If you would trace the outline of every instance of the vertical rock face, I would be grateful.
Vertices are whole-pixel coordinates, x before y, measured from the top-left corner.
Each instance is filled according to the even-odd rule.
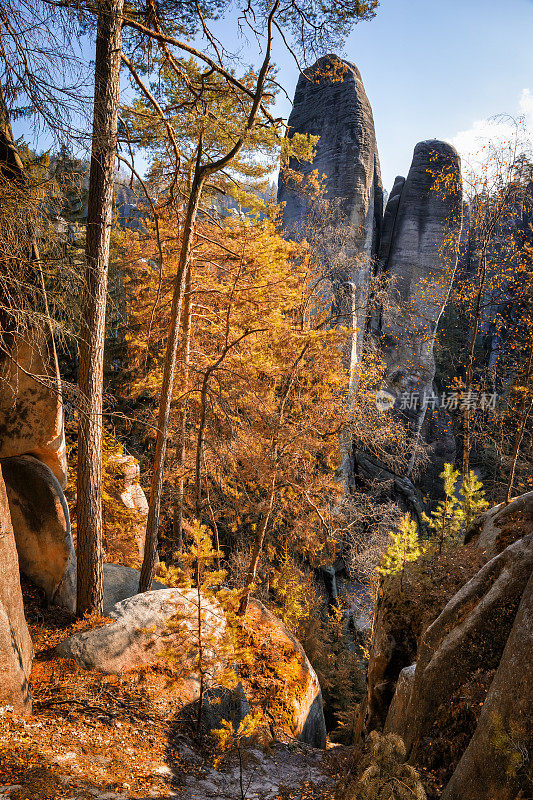
[[[422,635],[418,649],[416,670],[408,708],[405,718],[405,729],[397,731],[404,739],[413,761],[421,757],[426,745],[425,738],[430,735],[440,709],[450,708],[455,693],[470,680],[481,665],[490,668],[498,665],[514,624],[520,602],[533,572],[533,534],[529,534],[512,544],[492,559],[451,599],[437,618]]]
[[[334,203],[335,218],[319,247],[319,256],[329,276],[335,311],[345,317],[345,322],[360,330],[351,343],[347,366],[353,367],[358,360],[364,332],[371,260],[377,253],[383,209],[383,195],[372,111],[357,67],[331,54],[320,59],[299,78],[294,99],[293,110],[289,118],[289,134],[307,134],[319,137],[313,163],[299,163],[291,159],[289,166],[305,178],[313,171],[325,177],[325,201]],[[307,238],[312,227],[316,231],[323,206],[298,190],[290,178],[290,173],[281,171],[277,200],[284,203],[283,221],[286,232],[296,239]],[[346,235],[339,236],[340,228],[346,229]],[[328,206],[328,215],[332,217],[332,205]]]
[[[0,577],[0,706],[10,705],[18,711],[31,711],[31,701],[29,685],[33,648],[24,615],[19,573],[19,564],[5,487],[0,468],[0,562],[2,571]]]
[[[21,571],[44,591],[49,601],[73,611],[76,603],[76,561],[70,523],[68,506],[59,482],[47,465],[31,455],[1,460]]]
[[[405,400],[398,402],[401,395],[412,393],[420,399],[431,395],[435,369],[433,348],[438,322],[446,302],[457,264],[457,250],[462,222],[462,199],[460,159],[452,145],[436,140],[420,142],[415,148],[412,163],[406,180],[397,178],[386,209],[380,249],[380,266],[391,279],[391,302],[389,308],[384,309],[380,323],[382,350],[386,364],[385,387],[395,398],[418,434],[424,418],[424,411],[419,401],[417,408],[406,407]]]
[[[42,330],[35,328],[27,331],[24,336],[16,335],[10,349],[11,358],[4,356],[0,361],[0,458],[30,454],[47,464],[64,489],[67,482],[67,468],[60,380],[55,367],[55,359],[48,335]]]
[[[476,730],[471,740],[442,796],[443,800],[483,800],[488,797],[498,800],[513,800],[518,797],[527,797],[532,785],[527,773],[533,749],[533,734],[531,727],[533,716],[533,684],[531,680],[531,658],[533,651],[533,574],[523,594],[517,614],[497,671],[483,706]]]

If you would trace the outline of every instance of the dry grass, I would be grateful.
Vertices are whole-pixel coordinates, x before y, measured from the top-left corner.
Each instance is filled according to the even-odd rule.
[[[102,674],[81,669],[72,661],[56,657],[53,647],[72,633],[103,623],[104,619],[87,619],[77,623],[67,612],[41,608],[38,590],[25,583],[24,588],[26,614],[35,649],[35,657],[32,674],[33,715],[25,718],[7,712],[2,715],[0,726],[0,785],[20,785],[21,789],[10,794],[12,800],[61,800],[65,798],[94,798],[99,793],[126,793],[127,798],[168,797],[170,790],[170,764],[179,778],[180,760],[175,741],[179,728],[175,699],[166,687],[168,682],[165,668],[157,667],[132,671],[120,676]]]

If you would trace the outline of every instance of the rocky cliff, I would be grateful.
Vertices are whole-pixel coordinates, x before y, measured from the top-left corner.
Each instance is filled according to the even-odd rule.
[[[358,329],[351,342],[346,363],[352,370],[360,355],[366,322],[366,313],[372,261],[377,256],[383,211],[383,194],[372,110],[357,66],[330,54],[320,59],[299,78],[288,124],[288,136],[303,134],[319,137],[313,162],[307,163],[290,159],[288,171],[281,171],[278,192],[278,202],[283,203],[283,224],[289,235],[295,238],[316,239],[316,231],[323,230],[324,234],[316,244],[319,256],[329,280],[334,310],[344,323]],[[301,191],[289,175],[291,169],[306,178],[315,170],[324,183],[324,194],[318,198]],[[326,226],[324,217],[330,218]]]
[[[409,424],[415,440],[420,434],[427,410],[425,399],[432,398],[435,367],[433,348],[437,328],[455,272],[462,217],[461,161],[453,147],[437,139],[417,144],[407,178],[397,177],[383,215],[378,153],[371,108],[357,67],[334,56],[325,56],[299,78],[289,123],[289,137],[297,133],[320,137],[312,163],[289,162],[289,169],[280,173],[278,200],[283,203],[283,224],[290,237],[308,238],[329,279],[334,307],[356,329],[346,358],[352,372],[361,354],[365,334],[372,337],[380,349],[386,369],[382,388],[392,395],[397,410]],[[315,170],[324,177],[325,192],[321,200],[302,193],[299,183],[290,177],[293,169],[304,179]],[[368,311],[368,299],[374,275],[387,275],[389,297],[380,310]],[[435,450],[441,449],[441,439],[447,436],[446,425],[434,415],[430,433]],[[325,230],[320,217],[321,210],[336,221]],[[348,232],[341,241],[337,232],[344,227]],[[452,444],[446,440],[446,454]]]
[[[444,788],[444,800],[512,800],[516,797],[528,797],[533,786],[531,773],[533,698],[530,674],[531,658],[531,618],[533,559],[532,492],[504,506],[486,512],[471,532],[467,546],[411,566],[402,587],[398,577],[385,581],[376,616],[368,675],[368,694],[360,715],[360,734],[381,727],[404,738],[412,764],[432,770]]]
[[[385,214],[379,254],[379,270],[389,277],[389,304],[372,327],[380,338],[381,350],[386,366],[384,388],[394,396],[397,409],[408,419],[415,436],[419,435],[425,416],[428,400],[434,397],[433,382],[435,375],[433,348],[439,320],[444,308],[456,270],[462,219],[461,169],[459,156],[451,145],[437,140],[429,140],[416,145],[407,179],[397,178],[390,196]]]

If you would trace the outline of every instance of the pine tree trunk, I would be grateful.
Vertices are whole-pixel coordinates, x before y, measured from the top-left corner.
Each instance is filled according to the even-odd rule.
[[[117,140],[120,65],[121,61],[121,32],[123,0],[100,0],[98,13],[95,70],[93,131],[86,238],[86,263],[85,286],[82,307],[82,330],[80,346],[77,505],[77,555],[78,559],[77,586],[77,613],[82,614],[88,611],[102,612],[103,596],[102,514],[101,503],[103,366],[108,263],[112,222],[116,146]]]
[[[156,445],[146,532],[145,547],[138,592],[149,591],[153,580],[157,558],[158,531],[166,449],[168,440],[168,430],[178,349],[182,306],[186,285],[186,278],[190,260],[190,253],[196,220],[204,179],[196,174],[187,208],[183,231],[179,265],[175,283],[171,311],[158,418]]]
[[[487,265],[486,261],[487,257],[484,251],[481,257],[481,269],[471,331],[471,336],[467,360],[465,380],[465,391],[468,395],[472,390],[473,385],[474,365],[475,345],[481,321],[481,304],[486,278]],[[466,477],[469,470],[469,460],[471,448],[471,410],[468,406],[466,402],[463,417],[463,448],[462,469],[463,481]]]
[[[185,487],[185,481],[184,470],[186,458],[186,445],[188,398],[187,394],[189,379],[190,344],[192,315],[191,290],[192,269],[190,265],[187,273],[183,311],[183,337],[182,390],[183,398],[180,410],[178,426],[178,467],[180,471],[177,488],[177,494],[175,502],[173,520],[173,539],[178,552],[183,549],[183,526]]]
[[[260,525],[257,532],[253,550],[246,577],[245,590],[240,602],[238,612],[238,616],[244,616],[246,615],[250,594],[257,575],[257,570],[266,532],[272,511],[276,485],[276,481],[273,477],[267,502],[267,507],[262,517]]]

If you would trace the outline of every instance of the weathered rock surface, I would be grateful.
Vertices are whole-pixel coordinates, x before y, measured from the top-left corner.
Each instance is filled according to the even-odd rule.
[[[0,562],[1,566],[0,587],[0,705],[9,705],[19,712],[31,712],[31,698],[29,686],[29,680],[33,655],[33,647],[25,619],[21,592],[17,551],[10,516],[5,486],[0,468]]]
[[[63,424],[63,409],[59,379],[55,366],[55,359],[48,336],[42,331],[33,328],[25,334],[24,338],[17,336],[11,346],[11,359],[4,354],[0,359],[0,458],[30,454],[42,461],[49,467],[63,488],[67,481],[66,451]]]
[[[326,747],[326,731],[321,690],[317,676],[300,643],[289,630],[283,621],[278,618],[256,599],[251,599],[248,608],[246,620],[257,636],[267,636],[269,641],[280,654],[280,660],[291,663],[291,671],[297,675],[290,680],[294,683],[294,691],[288,687],[292,696],[291,704],[292,718],[290,729],[285,732],[295,736],[301,741],[319,748]]]
[[[488,562],[449,602],[438,617],[425,631],[418,651],[416,672],[406,717],[406,728],[400,733],[406,742],[412,760],[416,760],[424,738],[428,733],[438,710],[444,704],[449,703],[453,693],[463,685],[481,665],[487,670],[498,666],[515,620],[520,601],[533,571],[533,534],[529,534],[512,544]]]
[[[144,547],[146,527],[146,519],[148,512],[148,501],[139,481],[140,475],[140,469],[139,464],[133,456],[128,454],[116,454],[109,459],[109,464],[113,471],[115,479],[115,498],[123,504],[125,508],[135,511],[138,516],[138,522],[135,526],[134,533],[137,550],[136,555],[142,559],[144,552]],[[128,551],[121,554],[126,559],[131,555]]]
[[[359,329],[346,356],[351,370],[359,358],[364,329],[372,258],[376,257],[383,210],[383,195],[372,111],[357,66],[329,54],[320,59],[299,78],[289,121],[289,134],[308,134],[319,137],[313,163],[299,163],[292,159],[288,166],[305,178],[314,170],[325,177],[325,200],[329,201],[328,216],[335,210],[336,218],[319,246],[319,255],[329,277],[335,309],[345,322]],[[295,239],[316,238],[315,231],[325,223],[320,217],[323,206],[302,193],[292,183],[288,173],[281,171],[277,201],[284,202],[283,221],[286,231]],[[346,233],[339,237],[339,230],[346,228]]]
[[[416,145],[410,170],[404,183],[397,177],[385,214],[379,260],[381,268],[391,279],[392,293],[390,306],[383,311],[380,321],[381,345],[386,365],[384,388],[395,396],[400,407],[400,395],[413,393],[420,398],[431,396],[435,369],[433,346],[438,323],[446,301],[457,264],[457,246],[462,226],[462,194],[459,156],[451,145],[437,140],[429,140]],[[424,418],[424,411],[419,408],[401,408],[418,436]],[[441,175],[449,176],[445,187],[438,180]]]
[[[533,532],[533,491],[515,498],[509,505],[498,505],[488,510],[477,520],[473,524],[465,534],[465,543],[472,543],[485,552],[488,560],[504,550],[508,545],[526,535]]]
[[[140,571],[123,565],[104,563],[104,595],[103,612],[106,617],[109,614],[117,603],[137,595],[140,575]],[[151,587],[152,591],[165,589],[169,589],[166,585],[158,581],[154,580]]]
[[[76,597],[77,563],[72,536],[67,502],[59,483],[47,465],[31,455],[3,459],[2,464],[21,571],[44,591],[49,602],[74,612],[76,608]],[[137,594],[140,574],[138,570],[117,564],[104,564],[104,614],[110,612],[116,603]],[[155,589],[167,589],[165,584],[155,581],[151,587]]]
[[[74,611],[76,600],[76,562],[70,524],[68,506],[60,484],[53,471],[44,463],[31,455],[2,459],[2,466],[21,571],[44,591],[49,601]]]
[[[168,588],[158,591],[152,591],[137,595],[117,603],[109,615],[115,621],[71,637],[58,646],[59,655],[74,659],[79,666],[109,674],[117,674],[143,665],[155,663],[162,655],[163,650],[173,647],[180,653],[193,645],[197,613],[196,592]],[[225,620],[220,608],[204,599],[205,625],[206,634],[214,642],[222,638],[226,627]],[[177,634],[167,627],[170,620],[178,615],[184,631]],[[197,677],[192,675],[185,689],[192,691],[191,702],[199,684]]]
[[[295,133],[320,136],[312,163],[298,163],[298,171],[307,176],[314,170],[325,177],[326,198],[338,200],[356,235],[362,251],[370,255],[377,253],[377,234],[381,226],[382,204],[382,192],[377,149],[372,112],[357,66],[329,54],[320,59],[299,78],[294,98],[293,109],[288,121],[289,136]],[[286,229],[295,233],[304,232],[313,201],[295,191],[281,172],[277,201],[284,202],[283,219]],[[297,167],[293,161],[290,166]]]
[[[358,725],[359,733],[384,728],[399,676],[416,661],[421,639],[428,626],[437,619],[447,604],[472,576],[476,575],[485,562],[484,556],[476,549],[464,547],[449,554],[445,553],[423,562],[415,562],[406,566],[403,576],[388,576],[384,583],[376,606],[367,676],[367,695],[362,705]]]
[[[406,715],[412,689],[416,667],[416,663],[404,668],[401,671],[397,681],[394,695],[389,708],[384,728],[384,733],[396,733],[405,728],[406,722]]]
[[[529,797],[533,788],[531,761],[533,750],[533,683],[532,679],[533,633],[533,573],[525,589],[497,671],[489,690],[474,734],[468,746],[443,793],[442,800],[511,800],[520,797]]]

